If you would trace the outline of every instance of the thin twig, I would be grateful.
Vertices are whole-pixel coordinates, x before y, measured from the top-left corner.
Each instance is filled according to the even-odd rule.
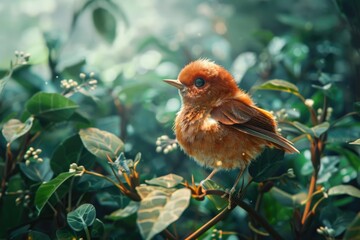
[[[207,230],[216,224],[216,223],[225,218],[226,215],[230,212],[237,206],[238,206],[242,208],[260,225],[271,235],[273,239],[277,240],[281,240],[283,239],[281,235],[260,215],[249,205],[243,201],[242,201],[241,197],[236,196],[232,196],[232,201],[231,199],[232,206],[230,206],[230,209],[227,207],[221,212],[216,216],[195,232],[187,237],[186,239],[193,239],[199,236]],[[224,191],[218,190],[206,190],[205,194],[208,195],[214,195],[223,196],[227,198],[229,194]]]
[[[187,240],[195,239],[200,236],[217,223],[223,219],[224,219],[227,214],[232,211],[234,207],[230,208],[230,209],[226,206],[222,211],[209,221],[193,233],[184,239]],[[224,191],[223,194],[225,193]]]

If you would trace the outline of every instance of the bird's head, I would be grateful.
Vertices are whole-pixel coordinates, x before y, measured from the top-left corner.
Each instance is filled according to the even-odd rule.
[[[184,104],[188,104],[201,107],[209,107],[216,106],[219,101],[228,97],[234,96],[239,90],[234,79],[230,73],[222,67],[209,60],[201,59],[190,63],[183,68],[179,74],[178,79],[176,80],[165,79],[164,81],[173,86],[178,88],[183,99]]]

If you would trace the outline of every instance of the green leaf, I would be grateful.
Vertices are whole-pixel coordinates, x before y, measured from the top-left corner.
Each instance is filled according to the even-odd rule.
[[[93,224],[91,231],[91,237],[94,238],[99,238],[103,235],[104,231],[104,225],[102,221],[100,219],[96,218]]]
[[[56,232],[56,239],[58,240],[62,240],[77,239],[75,235],[73,233],[71,229],[67,227],[59,229]]]
[[[286,192],[282,190],[275,186],[271,188],[270,192],[273,197],[283,206],[293,207],[298,206],[304,204],[304,202],[307,198],[307,194],[305,192],[301,192],[293,195]]]
[[[329,129],[330,125],[328,122],[324,122],[311,128],[312,131],[314,136],[317,137],[319,137]]]
[[[276,80],[270,80],[260,85],[254,87],[255,90],[259,90],[257,89],[264,90],[275,90],[279,91],[288,92],[298,96],[300,96],[297,86],[287,81],[275,79]]]
[[[26,105],[26,109],[32,114],[40,118],[56,122],[67,120],[71,117],[78,105],[72,101],[65,97],[60,94],[54,93],[49,93],[39,92],[29,99]]]
[[[2,131],[2,133],[8,143],[11,143],[18,138],[29,132],[33,124],[33,121],[34,119],[31,115],[23,124],[20,120],[16,119],[11,119],[4,124]]]
[[[314,133],[312,129],[301,123],[294,121],[293,123],[295,127],[301,131],[303,133],[308,134],[312,136],[313,136],[313,132]]]
[[[105,219],[107,219],[115,221],[128,217],[136,213],[136,212],[139,208],[140,205],[139,202],[137,202],[131,201],[125,208],[119,209],[111,213],[110,215],[106,216],[105,215]]]
[[[96,211],[94,206],[90,204],[83,204],[73,211],[67,214],[67,222],[71,228],[75,231],[81,231],[92,225],[94,223],[96,216]]]
[[[138,212],[137,219],[137,224],[140,230],[142,237],[147,240],[153,238],[157,234],[164,230],[172,223],[178,219],[186,208],[188,207],[191,195],[190,190],[184,188],[175,191],[170,195],[165,192],[161,191],[154,191],[149,194],[146,198],[142,199]]]
[[[20,169],[30,180],[37,182],[45,182],[51,180],[52,177],[54,173],[51,169],[50,166],[50,160],[46,157],[43,161],[43,162],[32,162],[31,161],[29,165],[27,165],[23,162],[22,161],[19,165]]]
[[[207,195],[208,199],[213,203],[218,210],[222,209],[228,205],[229,203],[223,197],[215,195]],[[204,190],[224,190],[224,188],[217,184],[217,183],[210,179],[207,179],[201,182],[201,184]]]
[[[166,188],[170,188],[174,187],[180,183],[181,183],[183,179],[182,177],[175,174],[169,174],[161,177],[155,178],[154,178],[150,180],[146,180],[145,182],[152,185],[156,185],[161,186]]]
[[[146,198],[151,192],[156,191],[160,191],[164,192],[169,195],[170,195],[177,189],[171,188],[167,188],[156,186],[152,186],[142,185],[137,187],[136,186],[136,190],[140,197],[142,199]]]
[[[310,22],[302,18],[296,16],[290,15],[280,14],[277,16],[277,20],[282,23],[286,25],[288,25],[295,28],[304,29],[304,30],[310,27],[310,26],[314,26]],[[309,22],[312,25],[308,25]]]
[[[354,220],[352,222],[348,227],[343,239],[345,240],[349,240],[358,239],[358,238],[360,235],[360,213],[358,213]]]
[[[350,144],[356,145],[360,145],[360,138],[356,140],[349,143]]]
[[[333,187],[328,190],[328,194],[329,196],[340,195],[344,195],[344,194],[359,198],[360,198],[360,190],[357,188],[351,185],[338,185]]]
[[[70,172],[66,172],[59,174],[57,177],[46,183],[44,183],[40,186],[36,192],[35,199],[35,203],[36,209],[38,210],[39,214],[43,208],[50,198],[61,185],[67,180],[72,177],[76,174],[75,172],[69,173]]]
[[[105,160],[107,159],[107,155],[114,160],[118,156],[123,149],[124,144],[118,137],[111,133],[94,128],[88,128],[86,129],[81,129],[79,133],[82,141],[87,150],[100,159]]]
[[[277,149],[273,148],[275,149],[266,148],[261,154],[261,155],[256,158],[256,160],[251,163],[249,167],[249,174],[254,178],[252,179],[256,182],[261,182],[269,178],[274,176],[274,175],[279,169],[283,164],[284,152],[284,151]]]
[[[86,168],[90,168],[95,162],[95,156],[89,153],[85,148],[78,134],[77,134],[67,139],[56,148],[51,159],[51,167],[56,175],[61,174],[59,173],[68,171],[69,167],[71,163],[77,163],[78,165],[82,165]]]
[[[27,239],[36,240],[49,240],[51,239],[47,234],[37,231],[30,230],[28,235]]]
[[[100,7],[99,7],[94,10],[92,14],[93,20],[95,27],[98,32],[103,38],[107,43],[112,44],[116,36],[116,30],[117,24],[116,19],[107,9]]]
[[[330,83],[327,84],[322,86],[316,85],[313,84],[312,87],[313,87],[320,90],[327,96],[328,96],[328,97],[333,99],[336,94],[336,90],[334,86],[334,84]]]

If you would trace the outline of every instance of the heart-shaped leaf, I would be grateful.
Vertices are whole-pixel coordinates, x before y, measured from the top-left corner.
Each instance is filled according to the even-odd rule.
[[[137,224],[140,230],[142,237],[147,240],[151,238],[162,231],[168,226],[179,218],[185,209],[188,207],[191,195],[190,190],[183,188],[176,191],[169,195],[165,192],[158,190],[152,192],[148,194],[146,198],[142,199],[139,210],[138,211]]]
[[[70,227],[75,231],[81,231],[92,225],[94,223],[96,216],[96,211],[94,206],[90,204],[83,204],[73,211],[67,214],[67,221]]]
[[[82,141],[87,150],[100,159],[106,160],[108,156],[113,159],[117,157],[123,149],[124,143],[118,137],[111,133],[94,128],[88,128],[86,129],[81,129],[79,133]]]
[[[31,128],[32,127],[34,118],[33,117],[29,117],[24,123],[17,119],[11,119],[3,125],[2,133],[8,143],[10,143],[27,133]]]
[[[183,179],[182,177],[175,174],[169,174],[161,177],[155,178],[154,178],[150,180],[146,180],[146,183],[153,185],[156,185],[161,186],[166,188],[170,188],[174,187],[180,183],[181,183]]]
[[[36,209],[38,210],[39,214],[43,208],[50,198],[61,185],[67,180],[72,177],[76,174],[76,172],[68,173],[70,172],[66,172],[59,174],[57,177],[46,183],[44,183],[40,186],[36,192],[35,199],[35,203]]]
[[[78,105],[71,100],[57,93],[51,93],[39,92],[29,99],[26,105],[27,110],[32,114],[40,118],[56,122],[63,121],[69,119],[72,115],[78,106]]]

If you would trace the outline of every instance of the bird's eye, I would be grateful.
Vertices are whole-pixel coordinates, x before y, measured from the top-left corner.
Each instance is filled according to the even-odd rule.
[[[205,82],[205,80],[201,78],[197,78],[196,80],[195,78],[194,85],[198,88],[199,88],[203,86],[204,86]]]

